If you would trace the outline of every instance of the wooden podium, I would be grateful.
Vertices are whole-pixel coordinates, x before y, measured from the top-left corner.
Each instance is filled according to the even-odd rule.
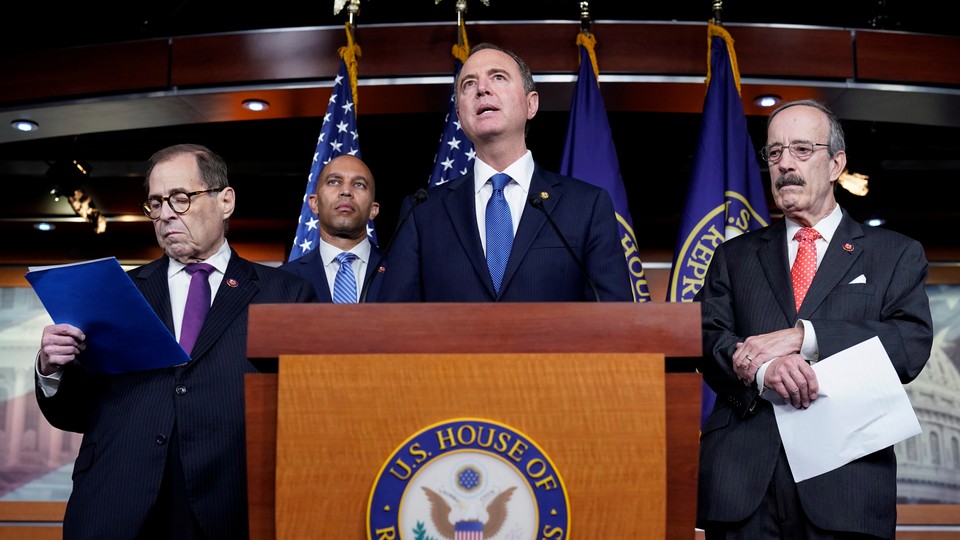
[[[568,501],[569,527],[561,538],[694,538],[700,376],[693,372],[665,373],[665,357],[693,357],[701,354],[699,305],[664,303],[532,303],[528,304],[470,304],[252,305],[249,312],[248,356],[256,362],[278,361],[278,374],[251,374],[246,377],[247,449],[251,539],[367,538],[367,506],[380,470],[402,442],[427,427],[453,418],[481,418],[504,424],[529,436],[550,458],[561,477]]]

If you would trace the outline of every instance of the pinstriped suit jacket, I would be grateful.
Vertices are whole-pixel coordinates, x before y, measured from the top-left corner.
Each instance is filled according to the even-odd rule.
[[[730,240],[718,246],[696,300],[701,302],[704,337],[704,356],[698,367],[709,386],[718,394],[716,404],[703,429],[700,446],[698,521],[740,521],[755,512],[772,478],[781,443],[771,404],[757,396],[754,386],[745,387],[733,373],[731,359],[737,342],[750,336],[792,327],[799,318],[811,321],[816,331],[822,361],[828,361],[831,354],[878,335],[903,384],[915,379],[929,358],[932,342],[932,323],[928,299],[924,287],[928,266],[921,244],[890,230],[860,226],[846,212],[826,252],[798,314],[795,307],[789,272],[784,221]],[[797,484],[802,505],[813,523],[828,530],[860,532],[890,538],[895,534],[896,462],[892,446],[825,474]],[[866,276],[866,283],[850,284],[860,274]]]
[[[494,292],[477,226],[473,172],[453,181],[431,189],[429,199],[416,207],[397,235],[384,267],[379,302],[539,302],[594,301],[594,294],[560,239],[539,210],[525,205],[518,227],[499,295]],[[605,190],[575,179],[548,172],[536,166],[531,180],[530,193],[548,193],[544,205],[585,267],[588,275],[595,284],[602,301],[633,301],[631,287],[612,202]],[[399,215],[405,215],[409,200]]]
[[[85,433],[74,469],[73,488],[64,518],[64,539],[117,539],[135,537],[156,498],[163,474],[169,440],[175,425],[193,511],[208,537],[229,540],[247,538],[247,517],[243,374],[258,371],[246,358],[248,305],[256,303],[317,302],[313,286],[298,276],[242,259],[233,251],[226,273],[197,341],[189,363],[180,367],[92,378],[74,363],[67,366],[56,394],[48,399],[37,388],[37,400],[48,422],[60,429]],[[173,332],[167,275],[168,259],[164,257],[129,272],[130,277],[163,322]]]

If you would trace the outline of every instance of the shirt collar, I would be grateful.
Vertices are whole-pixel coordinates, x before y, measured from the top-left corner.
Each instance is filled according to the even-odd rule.
[[[343,250],[332,245],[320,239],[318,247],[323,265],[328,266],[333,263],[336,258]],[[347,251],[356,255],[363,263],[368,264],[371,250],[370,243],[367,239],[365,239]]]
[[[815,224],[814,228],[821,236],[825,242],[829,244],[837,229],[842,218],[842,212],[838,203],[832,212]],[[792,241],[796,232],[803,226],[785,217],[787,237],[788,241]]]
[[[215,254],[202,262],[212,265],[220,274],[225,274],[231,255],[231,250],[226,239],[224,239],[223,243]],[[183,270],[186,265],[173,258],[168,257],[169,261],[168,270],[168,277],[172,276]]]
[[[525,192],[529,192],[530,185],[535,165],[533,160],[531,151],[527,150],[524,155],[517,160],[502,171],[498,171],[478,158],[475,158],[474,170],[475,192],[479,192],[484,185],[489,181],[490,177],[499,172],[507,173]]]

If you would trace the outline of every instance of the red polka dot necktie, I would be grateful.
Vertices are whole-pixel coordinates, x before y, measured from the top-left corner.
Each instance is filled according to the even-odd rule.
[[[799,242],[796,259],[791,270],[791,274],[797,311],[799,311],[800,307],[809,288],[816,271],[817,261],[816,240],[822,237],[814,228],[800,228],[793,238]]]

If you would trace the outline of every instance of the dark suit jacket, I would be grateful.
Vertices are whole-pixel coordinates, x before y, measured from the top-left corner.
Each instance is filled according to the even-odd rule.
[[[321,302],[332,303],[332,298],[319,248],[313,250],[295,260],[282,264],[280,268],[303,277],[312,283]],[[368,241],[371,247],[369,262],[366,268],[365,281],[364,286],[370,285],[367,294],[367,301],[374,302],[377,296],[380,285],[379,276],[374,279],[375,269],[380,258],[381,252],[372,241]],[[358,299],[362,292],[362,288],[358,292]]]
[[[593,301],[595,297],[587,281],[542,212],[526,204],[523,211],[499,294],[494,292],[477,226],[473,172],[449,183],[431,189],[429,198],[417,207],[398,231],[385,265],[379,300],[387,302],[506,302]],[[611,198],[605,190],[575,179],[555,174],[535,167],[529,193],[547,193],[543,206],[563,233],[595,285],[602,301],[633,301],[631,286]]]
[[[85,433],[73,471],[73,487],[64,518],[64,539],[134,538],[156,498],[163,476],[171,434],[177,438],[194,514],[209,538],[232,540],[248,537],[243,382],[243,375],[258,370],[246,357],[248,305],[258,303],[317,302],[312,285],[295,275],[242,259],[234,252],[194,348],[191,361],[184,366],[110,376],[90,377],[76,362],[65,367],[57,394],[47,399],[37,387],[37,400],[44,415],[55,428]],[[163,322],[173,332],[167,275],[168,259],[164,257],[129,272],[130,277]]]
[[[861,226],[845,214],[826,252],[798,314],[795,310],[783,221],[719,244],[710,264],[705,282],[696,299],[701,302],[704,337],[704,356],[699,367],[707,384],[718,394],[716,404],[702,431],[700,446],[698,521],[739,521],[755,512],[769,485],[782,443],[771,404],[758,396],[754,386],[746,387],[734,375],[731,359],[737,342],[750,336],[793,327],[799,318],[812,322],[819,342],[820,361],[830,362],[829,355],[878,335],[903,384],[915,379],[928,360],[932,344],[932,320],[924,285],[928,266],[921,244],[890,230]],[[813,523],[828,530],[857,532],[892,538],[895,533],[896,461],[892,446],[797,485],[802,506]],[[866,283],[850,283],[860,275],[866,276]]]

